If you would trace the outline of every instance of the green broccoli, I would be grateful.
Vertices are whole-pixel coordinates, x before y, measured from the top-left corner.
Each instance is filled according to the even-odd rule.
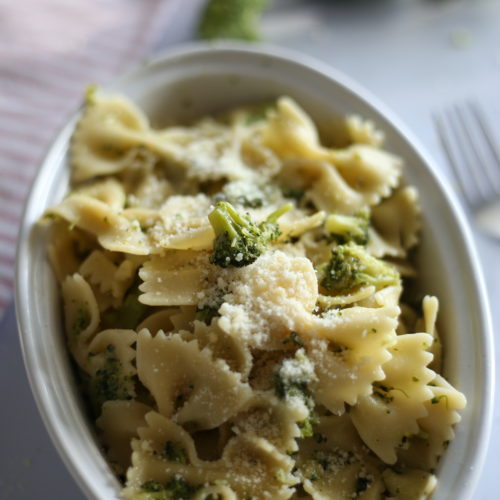
[[[321,282],[321,286],[330,291],[338,292],[351,290],[364,285],[371,285],[379,289],[399,283],[400,277],[396,269],[387,263],[370,255],[364,247],[352,243],[340,245],[332,249],[332,256],[329,262],[319,269],[324,274]]]
[[[218,312],[219,307],[215,307],[205,306],[196,310],[195,319],[204,323],[210,325],[213,318],[220,316]]]
[[[313,428],[318,422],[318,416],[314,410],[315,404],[314,400],[308,388],[308,384],[315,379],[314,367],[305,354],[304,349],[300,348],[295,354],[295,358],[285,359],[274,374],[274,387],[276,395],[281,399],[285,400],[295,398],[301,399],[309,410],[309,414],[304,420],[297,423],[301,433],[301,437],[311,437],[315,434]]]
[[[325,229],[329,235],[333,236],[339,243],[347,243],[351,241],[360,245],[366,245],[369,237],[368,235],[369,221],[370,215],[368,210],[363,210],[353,216],[335,214],[331,214],[326,217],[324,225]]]
[[[151,480],[146,482],[141,485],[141,492],[135,497],[139,500],[186,500],[192,497],[200,487],[198,486],[190,486],[184,479],[175,477],[164,484],[157,481]]]
[[[165,458],[171,461],[184,464],[188,463],[187,453],[183,446],[179,442],[171,441],[166,441],[164,447],[164,454]]]
[[[80,306],[77,311],[73,324],[71,326],[71,334],[76,337],[90,325],[91,319],[90,313],[87,307],[87,304]]]
[[[292,204],[287,204],[281,207],[268,216],[266,220],[259,224],[254,224],[248,216],[239,214],[229,202],[218,202],[208,217],[215,233],[213,253],[210,259],[212,263],[222,267],[243,267],[252,263],[266,250],[269,243],[277,239],[280,234],[279,228],[276,222],[278,218],[292,208]]]
[[[248,40],[257,40],[260,38],[257,32],[256,25],[259,18],[267,4],[267,0],[210,0],[207,4],[203,12],[198,28],[199,37],[203,39],[211,39],[224,38]]]
[[[114,328],[135,329],[142,319],[143,319],[150,308],[146,305],[139,302],[138,298],[141,293],[139,290],[139,281],[137,281],[128,291],[121,305],[118,309],[111,309],[105,312],[103,316],[103,323],[108,326]]]
[[[133,385],[132,377],[123,373],[122,365],[120,361],[116,356],[115,347],[111,344],[106,347],[106,357],[101,368],[99,368],[89,382],[89,396],[91,404],[96,415],[100,414],[102,405],[105,401],[116,400],[127,400],[132,399]]]

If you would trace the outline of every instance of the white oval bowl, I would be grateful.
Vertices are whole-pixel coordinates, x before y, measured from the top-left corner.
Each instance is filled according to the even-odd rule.
[[[434,500],[463,500],[471,498],[485,455],[491,423],[493,395],[493,361],[492,336],[485,292],[469,229],[456,201],[427,154],[405,127],[376,99],[343,74],[303,55],[267,46],[249,46],[241,44],[198,44],[173,51],[147,62],[104,89],[127,95],[147,113],[153,124],[165,124],[205,114],[232,106],[286,94],[296,99],[320,125],[336,114],[354,113],[373,120],[386,134],[385,147],[405,159],[405,180],[419,189],[423,215],[423,227],[418,256],[421,290],[440,297],[439,328],[445,339],[445,376],[467,396],[468,404],[456,429],[456,437],[438,465],[438,487],[433,496]],[[46,208],[60,201],[68,190],[69,174],[67,160],[68,142],[78,116],[78,112],[67,124],[55,140],[34,181],[25,209],[18,241],[16,288],[16,308],[25,364],[35,398],[47,429],[63,460],[86,495],[94,499],[119,499],[119,485],[99,449],[91,421],[87,419],[70,364],[62,329],[60,300],[56,282],[48,263],[44,234],[35,224]]]

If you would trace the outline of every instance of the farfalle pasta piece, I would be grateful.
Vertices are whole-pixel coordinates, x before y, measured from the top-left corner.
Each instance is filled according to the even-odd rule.
[[[422,429],[428,436],[429,445],[435,458],[435,463],[454,436],[453,426],[461,420],[458,410],[465,408],[466,404],[466,399],[464,395],[456,389],[440,375],[436,375],[430,386],[432,393],[432,398],[426,402],[428,414],[425,418],[419,420],[419,424]]]
[[[253,396],[236,416],[231,420],[232,426],[232,431],[236,434],[254,435],[265,439],[275,446],[281,452],[290,454],[298,450],[297,440],[303,435],[298,424],[308,418],[309,412],[303,405],[291,404],[285,400],[280,399],[270,391],[255,392]]]
[[[402,167],[402,163],[401,159],[391,154],[367,145],[353,145],[345,149],[331,150],[332,162],[335,167],[350,186],[363,196],[364,201],[366,205],[373,205],[379,203],[381,199],[389,196],[393,188],[398,185]]]
[[[236,180],[257,181],[269,178],[279,170],[280,163],[273,153],[262,142],[259,137],[255,136],[253,128],[240,123],[226,124],[210,118],[206,118],[199,121],[190,127],[173,127],[160,133],[158,137],[161,142],[168,142],[173,153],[172,160],[185,168],[187,177],[201,182],[225,179],[232,181]]]
[[[345,120],[346,127],[350,138],[353,143],[366,144],[376,147],[381,147],[384,140],[384,134],[381,130],[377,129],[374,123],[370,120],[364,119],[358,115],[348,115]]]
[[[159,209],[159,214],[160,220],[151,228],[150,233],[158,246],[162,248],[184,250],[209,250],[212,246],[214,236],[214,232],[210,224],[207,216],[212,202],[207,196],[200,194],[196,196],[171,196],[167,200]]]
[[[385,463],[394,464],[397,459],[397,448],[406,445],[409,438],[419,432],[418,420],[427,416],[428,412],[424,403],[432,398],[432,392],[427,384],[435,377],[435,373],[426,367],[432,361],[432,355],[427,351],[432,341],[432,337],[424,333],[417,333],[397,336],[397,341],[389,350],[392,357],[383,367],[385,378],[381,381],[374,384],[373,394],[359,398],[357,404],[351,409],[350,414],[353,422],[363,440]]]
[[[196,318],[196,314],[197,310],[196,306],[181,306],[175,310],[177,311],[171,316],[171,321],[174,326],[174,331],[191,331],[193,327],[194,321]]]
[[[127,99],[117,96],[102,96],[96,95],[91,104],[87,105],[73,135],[70,150],[72,174],[75,182],[81,182],[97,176],[115,174],[121,171],[129,165],[133,159],[133,148],[140,146],[146,146],[156,153],[166,158],[170,158],[174,155],[167,143],[158,140],[151,131],[147,117],[134,105]]]
[[[145,262],[139,271],[139,276],[143,281],[139,288],[142,293],[139,299],[142,303],[153,306],[167,306],[194,305],[199,302],[199,296],[208,286],[207,278],[209,265],[208,260],[208,255],[204,253],[186,250],[172,250],[160,256],[156,256]]]
[[[172,321],[172,316],[179,314],[180,310],[181,309],[172,307],[159,310],[145,317],[137,327],[137,332],[146,329],[154,336],[160,329],[164,332],[177,331],[184,329],[183,327],[177,328]]]
[[[127,259],[115,263],[111,255],[107,252],[99,250],[94,250],[83,262],[79,269],[80,274],[86,278],[91,284],[97,286],[101,293],[108,293],[117,299],[122,299],[125,293],[135,279],[137,264],[131,260]]]
[[[209,325],[197,320],[193,322],[193,335],[190,337],[196,339],[201,349],[208,347],[215,357],[224,360],[233,371],[241,373],[243,379],[246,379],[252,367],[252,357],[249,348],[236,337],[228,334],[219,327],[217,319],[213,319]]]
[[[371,212],[372,227],[370,231],[370,239],[368,247],[373,256],[379,257],[388,256],[405,258],[408,250],[416,245],[418,241],[418,232],[421,226],[420,219],[420,210],[417,191],[414,187],[408,186],[396,190],[392,195],[373,208]]]
[[[377,461],[364,446],[351,422],[348,413],[340,417],[324,416],[320,418],[313,436],[301,441],[297,459],[297,474],[303,484],[304,489],[312,498],[316,500],[353,498],[378,500],[382,497],[384,486]]]
[[[123,209],[126,203],[126,193],[123,184],[116,179],[112,178],[105,178],[107,179],[95,181],[90,184],[86,184],[73,191],[73,194],[77,194],[87,196],[98,200],[106,204],[114,211],[119,211]]]
[[[348,293],[330,296],[319,294],[317,303],[320,308],[325,309],[329,309],[357,304],[358,305],[364,305],[363,301],[371,297],[375,294],[376,290],[375,286],[362,286],[360,288]]]
[[[364,196],[351,187],[338,171],[333,167],[331,163],[325,160],[295,159],[286,162],[283,166],[280,176],[286,184],[292,178],[294,183],[300,189],[305,191],[305,197],[313,202],[317,209],[330,213],[354,214],[366,206]]]
[[[366,297],[361,299],[356,304],[363,307],[370,307],[375,308],[387,306],[400,306],[400,299],[402,291],[402,287],[401,283],[399,283],[395,285],[390,285],[385,287]]]
[[[239,498],[262,498],[285,499],[290,498],[293,492],[290,486],[297,481],[291,474],[293,460],[288,456],[280,452],[265,439],[254,436],[240,435],[231,439],[226,446],[219,460],[205,461],[199,458],[192,438],[183,428],[156,412],[146,414],[147,427],[139,428],[139,439],[133,439],[132,465],[127,474],[127,486],[123,493],[125,497],[132,500],[138,498],[140,493],[144,493],[153,481],[160,488],[168,489],[174,478],[184,489],[186,498],[196,494],[200,488],[221,485],[227,486]]]
[[[138,208],[154,210],[159,210],[167,198],[175,194],[176,190],[172,182],[155,171],[149,173],[147,167],[142,168],[138,167],[139,172],[134,171],[132,167],[128,167],[123,174],[124,178],[123,182],[126,187],[127,193],[127,206],[131,208]],[[150,152],[148,152],[154,159],[156,162],[156,157]]]
[[[328,159],[328,151],[320,145],[318,132],[312,119],[299,107],[297,103],[290,98],[286,97],[282,97],[278,99],[276,110],[270,113],[269,119],[261,132],[264,144],[270,148],[280,157],[284,159],[293,159],[300,158],[318,160]]]
[[[282,216],[278,222],[281,233],[278,239],[278,241],[286,240],[292,238],[297,238],[306,232],[321,226],[324,223],[325,213],[321,211],[309,216],[305,216],[298,211],[291,211]]]
[[[100,321],[100,315],[98,306],[92,289],[88,282],[79,274],[76,273],[71,276],[67,276],[62,284],[62,296],[64,304],[64,309],[65,329],[68,340],[68,344],[72,354],[79,366],[83,368],[87,362],[87,346],[96,332]]]
[[[135,348],[131,347],[137,342],[137,334],[134,330],[126,329],[109,329],[98,332],[90,343],[88,348],[89,354],[89,366],[94,374],[103,367],[110,353],[120,364],[120,370],[126,377],[133,377],[136,373],[134,362],[136,354]]]
[[[216,498],[222,500],[238,500],[238,497],[234,491],[228,486],[224,484],[216,484],[203,487],[194,494],[193,500],[204,500],[208,498]]]
[[[390,469],[386,469],[382,476],[387,490],[391,497],[403,500],[423,500],[429,497],[435,489],[437,484],[437,479],[435,475],[426,471],[415,469],[411,469],[400,472],[396,472]]]
[[[311,385],[312,393],[315,399],[335,414],[343,414],[346,404],[355,405],[360,397],[370,394],[372,389],[371,385],[374,381],[384,379],[384,372],[382,367],[391,357],[390,348],[396,341],[396,330],[399,307],[387,306],[379,308],[352,307],[344,310],[331,310],[326,316],[315,318],[307,333],[310,339],[306,341],[308,355],[315,365],[318,380]]]
[[[402,163],[399,158],[367,144],[355,144],[344,149],[331,150],[321,146],[316,128],[309,116],[290,98],[279,98],[275,114],[271,114],[268,124],[262,131],[264,143],[285,160],[307,160],[312,168],[311,174],[302,169],[306,176],[311,175],[312,185],[309,195],[319,209],[331,212],[339,211],[353,214],[365,206],[377,204],[381,198],[388,196],[399,181]]]
[[[148,389],[156,400],[160,413],[184,425],[189,424],[198,429],[209,429],[219,426],[239,411],[251,396],[251,388],[242,381],[239,373],[231,371],[226,362],[221,359],[214,359],[210,350],[206,348],[201,350],[196,340],[188,342],[175,333],[167,337],[161,330],[153,337],[146,329],[138,334],[137,349],[137,371],[140,380]]]
[[[453,427],[461,420],[458,410],[463,409],[466,405],[466,398],[440,375],[436,375],[429,387],[433,397],[425,402],[428,415],[418,420],[421,431],[410,440],[408,449],[399,450],[398,455],[408,466],[426,470],[433,470],[436,466],[439,458],[445,451],[450,441],[454,439]]]
[[[133,330],[108,329],[97,333],[88,347],[86,363],[84,369],[89,375],[87,386],[88,394],[94,413],[100,415],[102,406],[106,401],[123,400],[131,400],[136,396],[135,383],[136,368],[134,363],[137,351],[132,347],[136,343],[137,335]]]
[[[145,416],[152,408],[138,401],[132,400],[114,400],[103,403],[101,416],[96,420],[96,424],[102,433],[102,441],[106,448],[106,452],[107,456],[117,472],[123,475],[131,463],[131,452],[132,454],[131,442],[132,438],[138,437],[137,432],[140,427],[144,427],[146,424]]]
[[[95,244],[88,235],[76,228],[69,230],[67,222],[62,220],[57,220],[52,223],[49,232],[50,243],[48,247],[48,255],[51,266],[60,284],[61,284],[67,276],[78,272],[81,262],[82,255],[86,254]]]
[[[124,252],[137,255],[146,255],[151,253],[151,242],[141,229],[140,222],[136,219],[131,221],[121,212],[114,210],[106,203],[95,198],[81,194],[71,194],[58,205],[50,209],[48,213],[56,215],[66,220],[71,224],[96,236],[99,243],[106,249],[111,251]]]

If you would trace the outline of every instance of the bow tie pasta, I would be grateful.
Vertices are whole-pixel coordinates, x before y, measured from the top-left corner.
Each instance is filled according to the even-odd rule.
[[[123,483],[122,497],[132,500],[340,499],[428,498],[438,483],[433,471],[453,436],[466,398],[442,376],[442,349],[437,323],[439,299],[426,295],[421,304],[405,302],[408,279],[418,274],[411,252],[419,241],[420,221],[418,191],[402,182],[403,160],[382,149],[384,137],[374,124],[357,116],[346,117],[341,134],[327,146],[312,119],[292,98],[282,97],[273,103],[243,107],[187,125],[155,129],[137,107],[124,97],[95,94],[86,105],[71,141],[72,192],[41,219],[50,228],[48,255],[61,289],[67,344],[109,463]]]

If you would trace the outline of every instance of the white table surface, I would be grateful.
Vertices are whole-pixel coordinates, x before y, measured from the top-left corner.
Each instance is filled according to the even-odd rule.
[[[352,0],[319,2],[275,0],[274,7],[264,18],[263,27],[266,40],[308,53],[344,71],[374,93],[399,115],[427,147],[445,173],[449,173],[433,127],[431,112],[457,99],[476,98],[484,105],[494,126],[500,127],[500,2],[495,0]],[[44,428],[31,395],[21,357],[13,306],[10,306],[0,326],[0,470],[0,500],[47,499],[76,500],[84,498],[58,456]],[[492,434],[487,458],[474,499],[491,500],[500,497],[500,401],[497,397]],[[500,244],[475,232],[475,240],[486,275],[486,281],[491,301],[494,327],[500,323]],[[186,10],[175,23],[175,29],[167,30],[162,46],[188,39],[194,16],[193,11]],[[196,9],[203,0],[192,0],[191,8]],[[500,342],[496,342],[496,360],[500,359]]]

